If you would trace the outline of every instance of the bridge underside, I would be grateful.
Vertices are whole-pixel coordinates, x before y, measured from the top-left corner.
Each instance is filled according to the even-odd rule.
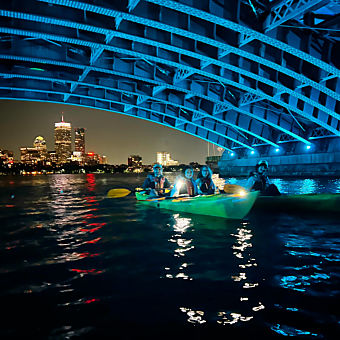
[[[314,139],[340,136],[340,13],[339,1],[307,0],[126,0],[114,1],[104,0],[82,1],[60,0],[0,0],[0,99],[27,100],[59,103],[83,106],[106,110],[147,120],[183,131],[216,144],[227,150],[238,148],[253,150],[258,147],[279,148],[286,142],[311,145]]]

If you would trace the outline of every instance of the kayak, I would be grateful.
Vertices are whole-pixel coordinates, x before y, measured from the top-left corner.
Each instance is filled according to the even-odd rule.
[[[253,206],[259,192],[250,192],[242,194],[233,194],[229,195],[223,194],[203,195],[192,197],[170,197],[152,198],[143,192],[136,192],[136,197],[138,202],[156,208],[164,209],[193,214],[205,215],[225,218],[228,219],[241,219],[246,216]]]
[[[270,196],[259,196],[254,205],[254,211],[259,210],[265,209],[269,211],[298,212],[303,212],[318,213],[322,212],[327,213],[333,213],[340,212],[340,194],[301,194],[299,195],[292,195]]]

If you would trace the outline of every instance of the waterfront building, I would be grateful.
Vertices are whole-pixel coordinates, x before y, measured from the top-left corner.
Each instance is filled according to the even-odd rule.
[[[82,163],[84,161],[85,149],[85,128],[76,128],[74,129],[75,135],[75,150],[73,151],[77,152],[77,156],[79,152],[80,154],[80,158],[83,158],[78,162]]]
[[[164,166],[171,166],[178,165],[178,161],[174,160],[171,159],[170,153],[163,151],[161,152],[157,152],[156,159],[157,163],[158,163]]]
[[[48,156],[47,148],[45,139],[41,136],[37,136],[34,140],[33,143],[33,147],[21,147],[20,150],[20,160],[22,163],[29,164],[39,164],[37,163],[43,164],[47,162]]]
[[[74,151],[71,156],[71,160],[72,162],[76,162],[80,164],[83,164],[84,162],[84,154],[82,152],[78,151]]]
[[[25,164],[37,164],[40,160],[40,154],[38,150],[34,147],[21,147],[20,150],[20,161]]]
[[[92,165],[107,164],[107,158],[106,156],[102,156],[93,152],[89,152],[85,154],[85,164],[88,165]]]
[[[34,141],[33,144],[33,148],[34,146],[37,150],[42,151],[42,152],[47,150],[46,142],[44,138],[41,136],[37,136]]]
[[[70,158],[72,153],[71,146],[71,124],[66,122],[65,123],[62,115],[62,121],[57,123],[55,123],[55,149],[57,156],[57,162],[60,163],[67,163]]]
[[[135,168],[142,167],[142,157],[138,155],[131,155],[128,159],[128,166],[131,167]]]
[[[54,150],[52,151],[48,151],[48,158],[47,165],[53,165],[57,163],[57,155],[55,151]]]
[[[10,165],[14,163],[14,155],[13,151],[6,150],[2,149],[0,149],[0,165]]]

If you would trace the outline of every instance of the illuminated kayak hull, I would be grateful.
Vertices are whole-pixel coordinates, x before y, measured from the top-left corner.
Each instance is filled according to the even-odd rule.
[[[303,212],[318,213],[322,212],[329,213],[340,213],[340,194],[304,194],[302,195],[292,195],[270,196],[259,196],[257,200],[254,205],[254,211],[259,210],[275,211],[292,212]]]
[[[219,194],[202,196],[174,198],[167,197],[152,199],[146,194],[137,192],[136,195],[137,200],[141,203],[156,208],[170,210],[187,213],[219,217],[230,219],[241,219],[246,216],[253,206],[259,192],[252,192],[248,193],[244,196]]]

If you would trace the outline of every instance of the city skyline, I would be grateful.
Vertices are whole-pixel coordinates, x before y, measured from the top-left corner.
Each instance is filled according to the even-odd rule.
[[[71,123],[72,127],[84,127],[86,131],[86,152],[94,151],[107,156],[109,164],[126,164],[128,157],[132,154],[139,154],[143,159],[143,164],[153,164],[156,160],[156,153],[160,151],[165,150],[181,163],[199,162],[203,164],[208,154],[207,142],[179,131],[139,119],[110,112],[74,106],[57,104],[32,102],[1,100],[0,105],[2,114],[2,119],[0,139],[0,147],[14,152],[14,158],[19,159],[19,148],[23,145],[31,144],[36,136],[44,136],[48,150],[54,149],[54,124],[60,120],[61,115],[64,115],[64,120]],[[74,150],[74,137],[71,144]]]

